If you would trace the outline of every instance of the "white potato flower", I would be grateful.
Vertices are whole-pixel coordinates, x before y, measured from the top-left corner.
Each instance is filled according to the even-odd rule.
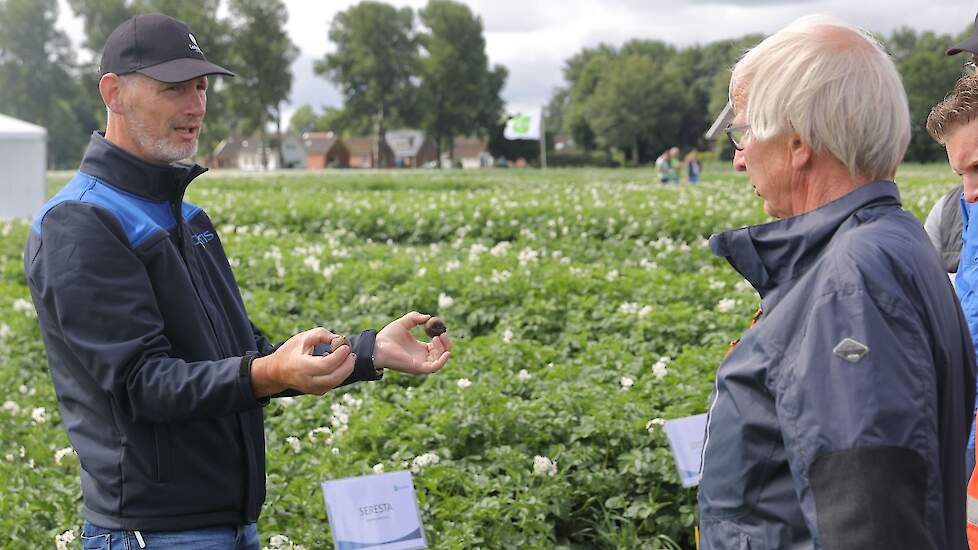
[[[69,544],[76,540],[76,532],[72,529],[64,532],[60,534],[56,535],[55,539],[56,545],[57,550],[66,550],[69,548]]]
[[[439,463],[440,458],[437,454],[429,452],[416,457],[412,460],[411,468],[412,472],[417,473],[422,469],[427,466]]]
[[[651,420],[646,424],[646,429],[649,433],[653,433],[656,428],[660,428],[665,425],[665,420],[661,418],[655,418]]]
[[[728,312],[732,310],[737,304],[736,300],[727,298],[721,300],[717,303],[716,310],[722,312]]]
[[[55,460],[56,464],[60,464],[65,457],[77,454],[72,447],[68,447],[57,450],[55,453]]]
[[[533,475],[540,476],[546,475],[552,477],[557,475],[557,462],[545,456],[538,455],[534,457],[533,464]]]

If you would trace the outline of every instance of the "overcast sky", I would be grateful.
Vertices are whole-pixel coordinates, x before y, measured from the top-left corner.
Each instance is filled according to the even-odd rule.
[[[755,32],[772,33],[800,16],[816,13],[828,13],[872,31],[887,34],[901,26],[955,35],[974,23],[978,3],[972,0],[558,0],[464,0],[483,19],[490,63],[505,65],[509,74],[503,97],[511,113],[545,104],[553,89],[562,84],[563,61],[583,48],[603,42],[617,46],[632,38],[655,39],[682,46],[736,37]],[[336,88],[313,72],[313,63],[335,47],[327,39],[329,24],[335,14],[358,2],[352,0],[286,0],[290,16],[288,31],[301,52],[293,67],[294,80],[288,114],[300,105],[339,106],[342,100]],[[72,20],[62,0],[62,25],[76,41],[81,35],[81,24]],[[394,0],[389,4],[421,8],[428,0]]]

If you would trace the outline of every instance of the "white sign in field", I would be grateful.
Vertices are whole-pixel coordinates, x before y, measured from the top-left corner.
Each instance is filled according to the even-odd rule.
[[[698,485],[701,475],[700,471],[701,457],[705,433],[707,414],[701,414],[693,416],[666,421],[664,426],[675,460],[681,483],[685,487],[692,487]]]
[[[411,474],[405,470],[391,473],[327,481],[322,483],[329,521],[336,550],[405,550],[427,548]]]

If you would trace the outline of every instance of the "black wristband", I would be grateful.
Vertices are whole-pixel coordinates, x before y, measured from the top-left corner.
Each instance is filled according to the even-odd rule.
[[[270,401],[270,397],[257,398],[254,394],[251,372],[252,365],[255,359],[260,356],[260,352],[249,352],[242,357],[239,368],[239,380],[241,385],[242,391],[247,391],[263,407],[267,405]]]
[[[377,368],[374,364],[374,353],[377,330],[367,329],[360,334],[355,343],[353,351],[356,353],[356,358],[353,376],[358,380],[374,381],[382,378],[384,372],[383,368]]]

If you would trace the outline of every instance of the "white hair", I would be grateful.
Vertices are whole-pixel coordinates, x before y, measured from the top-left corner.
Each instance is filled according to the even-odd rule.
[[[731,99],[738,111],[744,110],[752,138],[761,141],[794,132],[817,152],[826,152],[842,163],[852,175],[875,179],[891,179],[907,148],[910,138],[910,117],[908,103],[901,79],[891,59],[878,42],[866,32],[832,17],[816,15],[801,18],[765,40],[744,55],[734,67],[729,90]],[[736,104],[737,99],[746,101],[746,105]]]

